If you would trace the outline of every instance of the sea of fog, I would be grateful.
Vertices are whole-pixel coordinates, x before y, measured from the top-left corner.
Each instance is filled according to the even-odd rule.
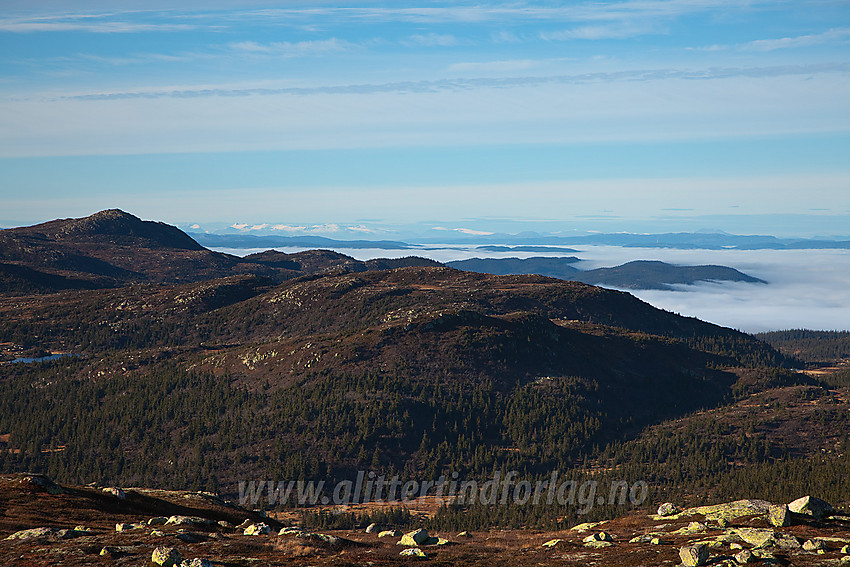
[[[582,261],[574,265],[580,269],[610,267],[634,260],[655,260],[684,265],[713,264],[729,266],[766,281],[768,285],[731,282],[676,286],[674,290],[628,290],[635,296],[659,308],[749,332],[797,328],[832,330],[850,330],[850,250],[691,250],[644,248],[628,248],[613,246],[570,246],[578,252],[494,252],[478,250],[470,246],[449,245],[443,246],[428,245],[411,250],[353,249],[341,248],[337,251],[361,260],[417,255],[443,262],[476,257],[578,256]],[[242,256],[262,250],[234,249],[217,249],[222,252]],[[284,253],[300,252],[305,248],[277,248]]]

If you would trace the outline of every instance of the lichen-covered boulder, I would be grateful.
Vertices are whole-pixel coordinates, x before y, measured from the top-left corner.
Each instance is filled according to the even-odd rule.
[[[707,545],[701,543],[682,547],[680,550],[679,555],[684,567],[697,567],[706,565],[709,557],[709,549]]]
[[[814,552],[821,551],[825,551],[829,548],[824,540],[816,538],[805,541],[802,546],[802,548],[805,551]]]
[[[791,525],[791,513],[787,505],[773,505],[769,508],[766,520],[771,526],[778,527],[786,527]]]
[[[763,515],[767,514],[772,504],[763,500],[746,499],[732,502],[714,505],[691,508],[684,512],[688,514],[703,514],[707,520],[718,520],[722,519],[731,522],[740,517],[751,515]]]
[[[5,538],[7,540],[21,540],[51,537],[49,538],[54,538],[58,537],[58,531],[56,528],[46,527],[41,527],[35,528],[21,530],[12,534]]]
[[[428,533],[423,527],[414,531],[409,532],[403,535],[401,539],[397,544],[410,547],[416,547],[425,543],[430,537]]]
[[[665,517],[670,516],[677,514],[681,512],[680,508],[674,504],[669,502],[665,502],[659,506],[656,512],[657,516]]]
[[[265,535],[270,534],[271,530],[270,526],[264,523],[254,523],[256,524],[251,524],[244,529],[243,534],[247,536],[260,535]]]
[[[151,558],[151,562],[162,567],[178,567],[182,561],[182,556],[176,548],[160,547],[156,547],[152,553]]]
[[[126,496],[125,492],[121,489],[116,487],[105,487],[107,488],[102,488],[102,492],[109,494],[115,497],[120,500],[125,500]]]

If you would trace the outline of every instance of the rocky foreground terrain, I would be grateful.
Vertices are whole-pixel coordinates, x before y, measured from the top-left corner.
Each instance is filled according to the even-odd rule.
[[[17,474],[0,476],[0,564],[22,566],[147,565],[184,566],[315,565],[399,565],[419,561],[434,565],[600,565],[604,566],[703,565],[850,565],[850,517],[815,497],[804,497],[787,505],[750,500],[680,510],[668,502],[654,509],[607,521],[581,524],[559,532],[511,530],[427,534],[426,530],[406,528],[405,533],[390,526],[369,526],[366,530],[314,533],[238,507],[210,493],[88,486],[60,486],[44,476]]]

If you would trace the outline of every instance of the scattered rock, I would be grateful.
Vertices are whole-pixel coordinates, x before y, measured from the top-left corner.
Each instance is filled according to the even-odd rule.
[[[186,543],[190,543],[190,544],[203,542],[209,539],[205,536],[197,533],[186,531],[181,531],[176,534],[177,538]]]
[[[257,523],[255,524],[251,524],[244,528],[243,534],[247,536],[258,535],[267,535],[271,533],[271,528],[267,524],[263,523]]]
[[[42,489],[52,495],[64,494],[66,491],[63,489],[51,479],[43,475],[35,474],[30,474],[21,479],[20,483],[35,488]]]
[[[115,526],[115,531],[118,532],[123,532],[131,530],[136,528],[137,526],[136,524],[126,523],[116,523]]]
[[[716,520],[723,519],[730,522],[744,516],[753,515],[763,515],[767,514],[772,504],[763,500],[746,499],[732,502],[714,505],[697,507],[688,509],[685,513],[690,514],[701,514],[705,516],[707,520]]]
[[[673,532],[672,533],[676,535],[690,535],[698,533],[702,533],[706,531],[706,526],[699,522],[690,522],[688,525]]]
[[[815,519],[820,520],[832,514],[834,510],[832,506],[827,502],[818,498],[810,496],[804,496],[788,504],[788,508],[791,512],[811,516]]]
[[[74,530],[60,529],[49,527],[40,527],[36,528],[27,529],[16,532],[6,537],[5,540],[22,540],[42,538],[61,539],[70,539],[80,534]]]
[[[470,539],[474,536],[469,532],[467,531],[463,531],[459,533],[458,533],[456,537],[459,538],[465,538]]]
[[[775,547],[783,549],[795,550],[801,548],[800,540],[794,536],[789,534],[775,533],[770,543]]]
[[[162,567],[178,567],[182,561],[182,556],[176,548],[158,547],[154,549],[151,558],[151,562]]]
[[[778,527],[786,527],[791,525],[791,514],[787,505],[771,505],[767,515],[767,521],[771,526]]]
[[[827,551],[828,547],[825,541],[816,538],[808,540],[803,543],[802,548],[805,551],[811,552],[822,551]]]
[[[609,542],[613,541],[612,536],[606,532],[602,531],[595,534],[590,535],[584,538],[584,542],[586,543],[594,541],[602,541]]]
[[[160,516],[158,517],[154,517],[149,519],[147,522],[148,525],[165,525],[168,521],[169,517]]]
[[[542,544],[543,547],[549,547],[549,548],[557,546],[560,543],[564,541],[565,540],[559,539],[552,539]]]
[[[104,546],[99,553],[100,556],[114,556],[120,554],[120,552],[117,548],[110,546]]]
[[[189,516],[175,515],[168,518],[165,525],[210,525],[215,523],[214,521],[199,517]]]
[[[116,487],[105,487],[107,488],[102,488],[102,492],[113,495],[120,500],[125,500],[126,496],[125,492],[121,489]]]
[[[379,538],[390,537],[400,537],[403,535],[401,531],[397,530],[386,530],[380,532],[377,537]]]
[[[613,545],[613,543],[609,541],[591,541],[584,544],[585,547],[596,548],[601,548],[608,547]]]
[[[680,508],[674,504],[669,502],[665,502],[659,506],[656,512],[657,516],[665,517],[677,514],[681,512]]]
[[[405,556],[421,558],[426,558],[427,556],[422,550],[416,547],[412,547],[403,550],[398,554],[401,556]]]
[[[397,544],[410,547],[416,547],[422,544],[428,540],[429,536],[427,532],[424,528],[421,528],[403,535],[401,539]]]
[[[303,533],[303,531],[301,528],[293,526],[283,527],[279,532],[279,535],[299,535]],[[240,527],[243,528],[250,524],[245,525]]]
[[[696,567],[704,565],[707,563],[709,555],[709,549],[707,545],[703,543],[681,547],[679,554],[681,560],[684,567]]]
[[[741,564],[745,564],[750,563],[754,561],[754,557],[752,552],[748,550],[742,550],[734,556],[736,563]]]
[[[253,523],[250,519],[245,519],[242,523],[236,526],[237,529],[243,529],[247,527]]]
[[[215,567],[211,560],[200,558],[194,558],[191,560],[184,560],[180,565],[180,567]]]
[[[850,545],[845,545],[845,546],[840,549],[842,550],[840,550],[842,554],[850,554]]]
[[[372,523],[366,527],[365,532],[365,533],[370,534],[374,532],[379,531],[378,529],[378,525],[376,523]]]
[[[730,533],[737,536],[746,543],[756,548],[768,546],[774,542],[774,531],[770,529],[748,528],[739,528],[730,530]]]
[[[327,534],[304,533],[298,536],[314,541],[312,542],[319,542],[329,547],[336,548],[341,547],[343,542],[342,538]]]
[[[588,531],[594,528],[599,525],[606,523],[606,521],[600,521],[598,522],[594,522],[582,523],[572,527],[570,530],[580,532]]]

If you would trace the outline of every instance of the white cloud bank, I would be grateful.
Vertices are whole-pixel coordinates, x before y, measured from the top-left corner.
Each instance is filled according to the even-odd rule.
[[[689,250],[641,249],[595,246],[581,248],[580,257],[592,259],[577,266],[583,269],[610,266],[637,259],[659,260],[679,264],[716,264],[730,266],[750,275],[768,281],[767,285],[739,283],[705,283],[692,286],[679,286],[677,291],[643,290],[630,292],[657,307],[718,324],[751,332],[796,328],[850,330],[850,250]]]

